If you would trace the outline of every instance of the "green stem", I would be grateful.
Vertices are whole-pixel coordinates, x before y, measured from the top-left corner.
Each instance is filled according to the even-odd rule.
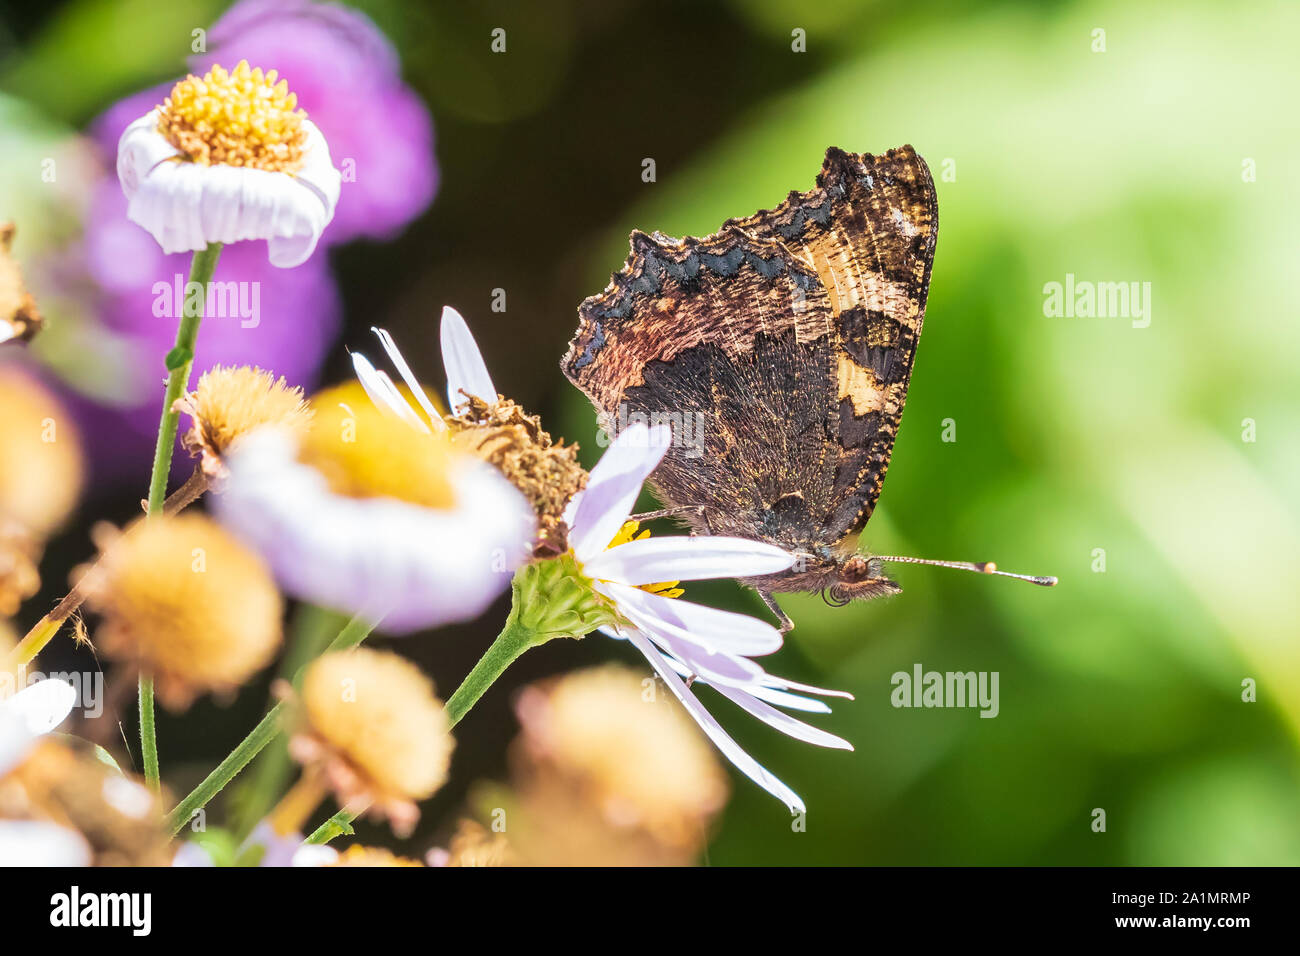
[[[474,705],[509,665],[537,642],[535,632],[520,623],[520,613],[517,605],[512,610],[501,633],[447,701],[445,708],[451,726],[455,726]]]
[[[283,735],[279,735],[260,753],[233,800],[239,811],[235,833],[242,839],[250,834],[257,824],[274,806],[276,795],[282,793],[288,785],[292,769],[292,762]],[[322,653],[331,635],[337,635],[347,620],[336,612],[310,604],[300,604],[294,614],[288,648],[279,668],[279,679],[291,682],[305,665]]]
[[[140,719],[140,731],[144,777],[148,786],[156,795],[160,790],[160,779],[155,727],[154,682],[152,678],[141,673],[138,680],[138,703]]]
[[[155,514],[161,510],[166,496],[166,489],[178,426],[179,414],[173,407],[188,387],[207,288],[212,279],[222,247],[221,243],[212,243],[206,249],[197,251],[193,255],[189,283],[202,285],[204,302],[194,302],[187,293],[173,349],[167,354],[165,362],[168,373],[163,407],[159,427],[148,497],[148,514]]]
[[[280,719],[284,709],[284,702],[276,704],[241,743],[185,798],[168,815],[169,832],[174,835],[231,780],[280,732]]]
[[[356,814],[346,810],[340,810],[314,831],[306,838],[305,843],[315,845],[326,844],[336,837],[353,833],[351,822],[355,820]]]
[[[242,742],[185,798],[168,815],[169,832],[174,836],[189,820],[195,811],[203,807],[252,761],[282,730],[280,722],[285,706],[282,702],[275,705]],[[377,625],[358,615],[351,618],[327,648],[325,652],[349,649],[362,643]]]
[[[211,242],[206,248],[195,252],[191,264],[190,282],[199,284],[202,289],[202,301],[194,302],[186,294],[174,346],[164,359],[168,374],[147,501],[147,513],[152,516],[163,510],[179,418],[173,406],[188,387],[198,333],[209,286],[223,245]],[[152,676],[141,672],[138,685],[142,758],[146,783],[155,792],[159,792],[160,784],[154,709],[154,689]]]

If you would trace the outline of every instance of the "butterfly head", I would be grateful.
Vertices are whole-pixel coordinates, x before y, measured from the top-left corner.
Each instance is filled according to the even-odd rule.
[[[878,560],[861,554],[852,554],[838,563],[833,573],[833,580],[822,591],[824,601],[833,606],[843,606],[855,600],[863,600],[898,593],[903,589],[884,574],[882,563]]]

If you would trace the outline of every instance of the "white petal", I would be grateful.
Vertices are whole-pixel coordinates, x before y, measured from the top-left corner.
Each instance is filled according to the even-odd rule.
[[[831,713],[831,708],[825,702],[812,698],[793,694],[759,685],[752,685],[746,689],[753,696],[772,704],[788,709],[811,713]]]
[[[15,713],[11,713],[0,705],[0,777],[4,776],[26,756],[38,735],[34,734],[27,728],[26,721]]]
[[[753,781],[786,804],[792,814],[802,813],[806,809],[800,797],[746,753],[723,729],[685,685],[675,669],[645,636],[635,631],[630,631],[627,637],[641,652],[664,681],[666,685],[729,761]]]
[[[29,733],[38,735],[50,732],[67,718],[77,701],[77,691],[68,683],[62,680],[45,679],[34,683],[10,697],[0,702],[0,706],[23,720]]]
[[[843,698],[854,701],[854,695],[845,691],[821,688],[768,674],[764,681],[768,687],[802,691],[806,693]]]
[[[638,423],[623,429],[591,471],[588,482],[574,511],[569,540],[576,557],[584,563],[604,551],[628,517],[646,479],[654,470],[667,452],[671,438],[670,429],[663,425],[649,430],[645,425]]]
[[[815,745],[835,749],[853,750],[851,743],[837,736],[802,722],[780,711],[743,690],[720,684],[715,684],[714,689],[763,722],[792,737]]]
[[[465,402],[465,394],[479,398],[489,403],[497,401],[498,394],[489,374],[481,353],[467,324],[458,311],[448,306],[442,312],[440,333],[442,354],[447,380],[448,408],[452,411]]]
[[[302,125],[307,135],[304,145],[303,165],[294,175],[300,182],[318,193],[327,210],[328,220],[333,218],[340,197],[342,177],[340,171],[333,165],[327,142],[318,127],[311,120],[304,120]]]
[[[205,249],[209,243],[267,239],[270,263],[280,267],[298,266],[311,255],[326,225],[331,221],[339,190],[338,173],[333,168],[323,139],[310,123],[306,161],[301,175],[219,164],[203,165],[176,158],[176,152],[149,124],[156,124],[156,114],[152,113],[130,125],[119,143],[118,174],[128,201],[127,218],[148,230],[167,254]]]
[[[265,556],[283,587],[294,595],[346,612],[381,617],[384,631],[400,633],[476,617],[508,586],[514,570],[526,559],[535,528],[535,514],[525,499],[493,468],[466,455],[451,476],[457,502],[451,509],[432,509],[389,498],[352,498],[331,493],[322,474],[296,460],[293,439],[275,429],[262,429],[243,438],[228,457],[230,476],[226,491],[212,502],[220,520]]]
[[[390,359],[424,411],[436,429],[441,431],[445,426],[442,417],[429,398],[402,355],[391,336],[386,330],[372,327],[372,331],[378,336]]]
[[[769,624],[756,618],[687,601],[665,597],[634,588],[606,581],[600,586],[620,607],[638,613],[644,622],[643,629],[663,630],[695,644],[705,651],[758,656],[774,652],[782,646],[783,640],[780,632]]]
[[[85,867],[91,864],[91,849],[83,837],[73,830],[51,823],[28,820],[0,820],[0,866],[11,867]]]
[[[303,843],[292,855],[290,866],[295,867],[325,867],[337,862],[339,858],[339,852],[334,848],[329,846]]]
[[[417,430],[426,434],[430,433],[430,428],[416,413],[388,376],[374,367],[363,354],[351,353],[354,370],[361,385],[377,408],[402,420]]]
[[[746,690],[755,697],[786,708],[811,713],[831,713],[831,708],[822,701],[792,694],[759,685],[749,685]],[[663,656],[666,662],[683,678],[699,677],[697,670],[680,661],[670,652],[665,652]],[[598,630],[606,636],[618,640],[627,640],[626,636],[609,627],[603,626]],[[706,679],[700,683],[709,683]]]
[[[676,536],[635,540],[607,550],[584,562],[584,572],[594,578],[634,585],[650,584],[664,581],[755,576],[779,572],[793,566],[796,557],[773,545],[733,537],[711,536],[690,537]]]
[[[118,141],[117,170],[120,184],[128,201],[133,198],[144,178],[161,162],[179,156],[180,152],[158,132],[159,111],[155,109],[129,125]]]

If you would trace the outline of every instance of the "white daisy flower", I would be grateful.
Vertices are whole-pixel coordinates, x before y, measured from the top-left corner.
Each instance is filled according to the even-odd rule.
[[[297,106],[296,96],[288,91],[286,82],[241,61],[232,72],[215,65],[202,79],[191,75],[176,85],[163,104],[129,125],[119,141],[117,165],[119,180],[128,201],[128,218],[148,230],[167,253],[201,250],[212,244],[266,238],[271,264],[281,267],[298,266],[311,255],[326,225],[332,220],[340,192],[342,176],[332,163],[324,136]]]
[[[750,658],[772,653],[782,647],[782,636],[774,627],[758,619],[676,599],[676,581],[709,578],[738,578],[778,572],[794,564],[795,557],[774,546],[744,539],[717,536],[633,538],[626,526],[642,485],[666,453],[672,436],[663,425],[650,430],[640,424],[624,429],[591,472],[588,487],[571,502],[568,515],[572,553],[595,590],[607,597],[632,628],[600,628],[607,635],[626,639],[640,651],[711,740],[738,769],[797,813],[805,809],[798,795],[754,760],[729,736],[692,692],[692,684],[706,684],[753,716],[788,735],[819,746],[853,750],[849,742],[789,716],[777,708],[829,714],[826,703],[791,691],[851,698],[848,693],[819,689],[770,675]]]
[[[526,559],[537,521],[527,501],[496,469],[452,447],[443,437],[419,432],[373,407],[360,389],[344,387],[316,396],[314,424],[302,437],[277,427],[258,428],[241,439],[227,452],[228,483],[213,504],[220,521],[264,556],[284,590],[306,600],[382,622],[385,631],[403,633],[476,617],[507,587],[516,568]]]

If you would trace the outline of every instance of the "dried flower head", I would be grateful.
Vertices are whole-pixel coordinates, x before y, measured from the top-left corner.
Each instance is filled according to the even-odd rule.
[[[140,783],[100,759],[93,750],[45,736],[16,768],[0,778],[0,820],[54,824],[81,836],[89,850],[89,862],[99,866],[166,866],[171,856],[160,799]]]
[[[503,397],[491,404],[471,395],[460,407],[459,413],[446,419],[454,443],[497,468],[531,503],[538,517],[538,535],[534,550],[538,557],[551,557],[566,550],[566,534],[563,513],[570,499],[585,486],[588,475],[577,461],[577,446],[554,441],[542,427],[538,416],[528,414],[511,400]]]
[[[559,777],[581,796],[581,804],[600,814],[611,827],[642,830],[668,849],[692,852],[702,845],[708,823],[724,804],[728,793],[728,781],[710,745],[683,710],[653,678],[622,667],[608,666],[581,671],[527,689],[519,698],[518,709],[522,727],[518,753],[524,791],[539,777]]]
[[[194,422],[182,441],[191,454],[200,458],[203,471],[212,479],[223,478],[226,472],[221,459],[240,437],[263,425],[276,425],[296,434],[304,434],[310,426],[313,412],[304,399],[302,389],[288,386],[285,380],[257,367],[227,367],[217,366],[203,373],[194,391],[176,402],[177,409],[191,416]]]
[[[297,96],[289,91],[286,80],[277,80],[276,70],[250,69],[248,62],[241,60],[232,72],[215,65],[201,79],[192,74],[176,84],[160,108],[157,131],[190,160],[204,165],[221,164],[292,173],[301,167],[308,133],[303,124],[307,113],[297,108]]]
[[[171,707],[184,707],[199,693],[233,691],[269,662],[281,644],[282,600],[264,563],[212,520],[194,513],[171,517],[156,516],[138,519],[119,534],[100,532],[102,557],[84,582],[90,605],[104,618],[95,636],[95,646],[107,656],[131,661],[156,677],[159,698]]]
[[[15,614],[21,602],[34,594],[39,587],[37,567],[46,538],[69,517],[81,493],[85,468],[80,438],[70,415],[59,400],[34,378],[15,365],[0,366],[0,618]]]
[[[341,805],[369,809],[389,819],[396,833],[408,833],[418,819],[417,801],[431,796],[445,781],[454,743],[448,719],[429,679],[413,664],[397,655],[365,648],[325,654],[310,665],[303,677],[300,696],[301,727],[291,740],[291,752],[304,766],[304,773],[318,773],[329,784]]]
[[[39,331],[44,323],[33,298],[27,291],[21,271],[11,255],[11,245],[16,230],[13,223],[0,223],[0,344],[12,341],[28,341]]]

